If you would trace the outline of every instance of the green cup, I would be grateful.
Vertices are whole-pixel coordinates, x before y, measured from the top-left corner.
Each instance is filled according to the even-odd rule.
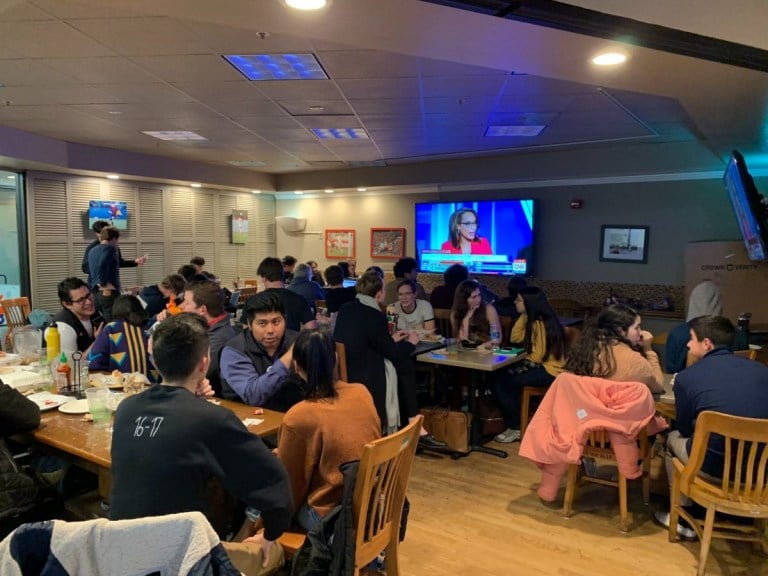
[[[459,345],[459,340],[456,338],[446,338],[445,341],[446,353],[451,355],[455,355],[458,353]]]
[[[95,428],[106,428],[110,425],[111,412],[108,406],[108,400],[109,390],[106,388],[90,388],[85,390],[85,394],[88,402],[88,408],[93,420]]]

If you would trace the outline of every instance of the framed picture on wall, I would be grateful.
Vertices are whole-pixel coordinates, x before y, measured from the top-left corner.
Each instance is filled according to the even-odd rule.
[[[341,259],[354,258],[356,248],[355,229],[325,229],[325,257],[328,259]]]
[[[634,263],[647,263],[648,252],[649,226],[603,225],[601,228],[600,261]]]
[[[370,257],[376,259],[398,259],[404,257],[405,251],[405,228],[371,228],[370,237]]]

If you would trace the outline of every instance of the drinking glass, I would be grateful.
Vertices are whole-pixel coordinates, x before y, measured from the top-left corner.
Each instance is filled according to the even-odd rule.
[[[454,355],[458,353],[459,340],[456,338],[446,338],[445,340],[446,354]]]
[[[90,388],[85,390],[89,411],[93,419],[95,428],[105,428],[109,427],[111,413],[108,407],[108,400],[109,390],[105,388]]]

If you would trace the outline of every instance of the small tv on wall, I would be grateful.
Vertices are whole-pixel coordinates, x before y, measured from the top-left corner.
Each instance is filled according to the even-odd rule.
[[[472,273],[504,275],[529,275],[533,274],[535,211],[535,201],[531,199],[507,199],[498,200],[427,203],[417,203],[415,207],[415,242],[421,270],[427,272],[442,272],[454,264],[464,264]]]
[[[111,226],[123,230],[127,229],[128,217],[128,212],[126,203],[121,201],[101,200],[89,200],[89,210],[88,215],[89,227],[92,227],[93,223],[99,220],[103,220],[109,222]]]
[[[755,261],[768,261],[768,206],[764,197],[759,193],[749,172],[743,157],[738,151],[733,151],[728,163],[723,179],[745,244],[749,259]]]

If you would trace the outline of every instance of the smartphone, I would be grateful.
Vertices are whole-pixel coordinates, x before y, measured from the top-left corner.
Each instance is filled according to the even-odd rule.
[[[498,353],[502,354],[511,355],[518,355],[524,352],[524,348],[519,348],[510,347],[506,348],[500,348],[498,349]]]

